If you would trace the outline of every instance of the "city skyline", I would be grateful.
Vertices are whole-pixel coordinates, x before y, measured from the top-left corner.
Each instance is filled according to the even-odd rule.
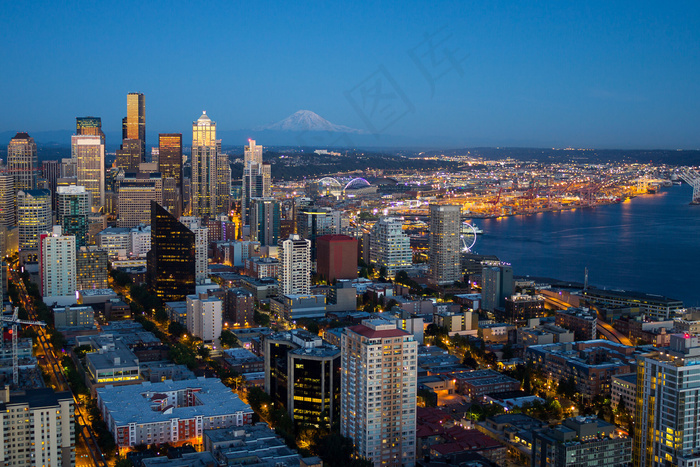
[[[46,3],[29,18],[10,4],[2,59],[7,63],[23,62],[32,81],[13,73],[3,76],[3,101],[13,110],[12,117],[0,117],[0,132],[25,131],[29,134],[70,128],[76,115],[100,115],[105,133],[119,132],[123,115],[123,94],[136,91],[149,96],[149,130],[187,133],[187,123],[204,109],[217,116],[222,132],[255,128],[275,123],[303,108],[312,110],[333,123],[380,135],[375,144],[385,146],[387,134],[414,146],[511,146],[625,148],[699,148],[697,128],[698,85],[693,78],[697,73],[698,9],[694,4],[658,5],[581,5],[571,2],[545,8],[537,5],[515,8],[503,1],[485,5],[451,2],[437,6],[413,1],[402,8],[383,4],[363,5],[351,11],[332,5],[307,8],[252,6],[243,14],[229,6],[184,13],[184,6],[175,5],[161,25],[162,11],[156,6],[144,5],[137,20],[127,22],[125,6],[95,5],[87,11],[69,10]],[[183,69],[181,63],[211,63],[207,87],[194,87],[188,73],[172,73]],[[393,118],[379,117],[375,101],[367,96],[392,95]],[[258,24],[244,20],[249,16],[264,17],[265,41],[255,40]],[[76,63],[70,58],[78,46],[95,59]],[[205,51],[184,37],[207,37],[210,45]],[[128,71],[138,62],[143,64],[138,75]],[[254,58],[256,68],[242,67]],[[167,61],[174,67],[156,66]]]

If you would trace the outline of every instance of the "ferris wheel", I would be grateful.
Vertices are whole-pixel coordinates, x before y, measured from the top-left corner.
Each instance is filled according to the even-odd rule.
[[[470,223],[465,221],[461,225],[460,233],[461,249],[462,253],[467,253],[471,252],[476,242],[477,236],[477,229]]]

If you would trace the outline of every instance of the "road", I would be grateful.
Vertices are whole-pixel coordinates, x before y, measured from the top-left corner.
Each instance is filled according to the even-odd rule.
[[[76,466],[81,467],[95,466],[100,467],[107,467],[107,464],[99,448],[96,437],[93,432],[87,416],[87,410],[69,386],[60,364],[59,358],[56,354],[44,327],[35,327],[37,334],[37,340],[45,356],[41,363],[44,370],[49,375],[56,390],[63,391],[69,391],[73,394],[77,440],[81,439],[83,443],[76,442]],[[21,303],[27,312],[31,320],[39,320],[33,304],[28,294],[24,283],[19,276],[16,271],[11,271],[12,279],[18,288]],[[92,464],[78,455],[83,452],[87,452],[92,460]]]

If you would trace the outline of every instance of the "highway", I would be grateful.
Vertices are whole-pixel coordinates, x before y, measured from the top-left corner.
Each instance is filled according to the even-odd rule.
[[[55,352],[44,327],[35,327],[37,334],[37,339],[45,357],[41,363],[42,367],[50,376],[58,391],[70,391],[73,396],[74,401],[76,432],[76,441],[82,438],[83,446],[76,442],[76,467],[88,467],[93,465],[97,467],[108,467],[98,445],[87,416],[87,410],[81,405],[80,400],[71,389],[62,370],[59,359]],[[20,293],[20,299],[31,320],[39,321],[36,311],[28,294],[24,283],[15,271],[11,271],[12,279],[17,286]],[[89,453],[92,463],[82,462],[78,455],[78,451],[82,446]]]

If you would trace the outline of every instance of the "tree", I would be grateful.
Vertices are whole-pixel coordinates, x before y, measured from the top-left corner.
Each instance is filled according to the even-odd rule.
[[[314,450],[328,467],[347,467],[350,462],[354,451],[352,440],[337,433],[331,433],[319,439],[313,450]]]
[[[168,333],[177,338],[178,338],[183,334],[186,332],[186,328],[181,324],[177,322],[173,321],[169,323],[168,328]]]
[[[514,356],[514,350],[510,342],[508,342],[503,348],[503,359],[505,360],[509,360],[513,358]]]
[[[254,312],[254,321],[256,325],[264,327],[268,327],[270,324],[270,316],[266,313],[258,312],[260,311],[256,310]]]
[[[225,348],[239,347],[240,345],[237,338],[234,333],[228,330],[223,330],[219,338],[221,345]]]

